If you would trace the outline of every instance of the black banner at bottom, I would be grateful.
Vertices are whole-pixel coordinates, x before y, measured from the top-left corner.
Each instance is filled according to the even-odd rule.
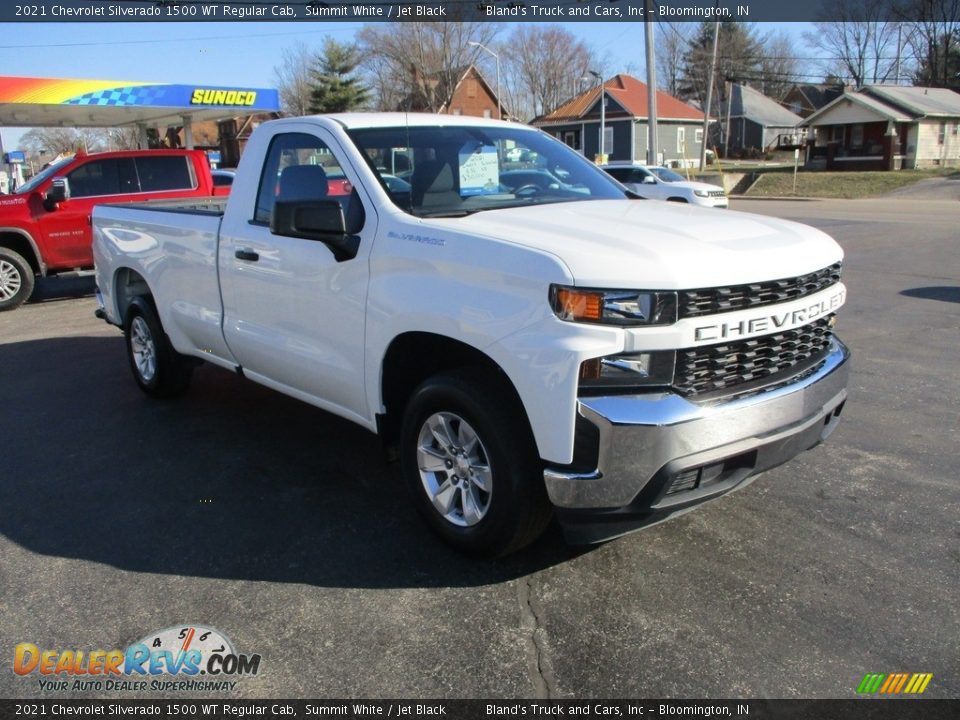
[[[200,718],[343,718],[368,720],[372,718],[478,720],[493,718],[556,719],[583,718],[614,720],[629,718],[713,718],[797,720],[935,720],[960,718],[960,700],[864,699],[853,700],[567,700],[555,701],[451,700],[195,700],[0,700],[0,718],[45,718],[49,717],[110,718],[150,717],[194,719]]]

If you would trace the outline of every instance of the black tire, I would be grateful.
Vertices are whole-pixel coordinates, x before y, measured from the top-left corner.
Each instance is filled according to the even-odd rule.
[[[0,247],[0,311],[12,310],[18,308],[29,299],[33,292],[35,284],[35,273],[29,264],[19,253],[7,248]]]
[[[436,375],[417,387],[405,410],[400,435],[400,462],[402,475],[418,509],[431,528],[447,542],[463,553],[477,557],[498,557],[518,550],[540,536],[550,519],[553,510],[546,494],[540,459],[522,407],[512,391],[494,372],[483,369],[470,369]],[[449,429],[452,455],[429,429],[438,427],[438,422]],[[436,470],[421,469],[420,456],[438,465]],[[434,502],[434,497],[450,511],[446,515]]]
[[[671,202],[672,202],[688,204],[689,202],[686,198],[680,197],[671,197],[666,201]]]
[[[164,331],[151,300],[145,297],[137,297],[132,301],[125,318],[124,329],[128,359],[135,381],[146,394],[156,398],[170,398],[183,394],[189,386],[194,365],[191,359],[176,352]]]

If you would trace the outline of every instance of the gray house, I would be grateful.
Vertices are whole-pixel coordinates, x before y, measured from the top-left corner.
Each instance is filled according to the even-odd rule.
[[[806,128],[798,129],[798,125],[803,122],[803,118],[787,109],[774,100],[747,85],[733,84],[731,88],[728,109],[727,102],[723,104],[721,121],[725,123],[729,119],[728,131],[729,137],[723,139],[729,155],[738,155],[748,149],[762,151],[799,148],[805,143]]]
[[[642,162],[646,160],[649,109],[646,84],[627,74],[619,74],[604,82],[602,95],[605,102],[605,148],[609,161],[633,160]],[[572,99],[549,114],[535,119],[530,123],[557,137],[592,160],[600,153],[601,103],[601,89],[598,85]],[[663,162],[688,165],[699,161],[700,150],[703,139],[703,112],[661,91],[657,91],[658,152]]]

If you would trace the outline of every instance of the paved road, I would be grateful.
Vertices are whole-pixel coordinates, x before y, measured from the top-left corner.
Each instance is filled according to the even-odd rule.
[[[889,193],[886,197],[892,198],[925,201],[936,200],[960,200],[960,172],[946,177],[925,179]]]
[[[47,300],[0,316],[0,650],[10,655],[15,644],[28,641],[49,649],[119,649],[157,629],[201,622],[225,632],[240,652],[263,654],[261,672],[220,697],[434,696],[439,697],[850,697],[865,672],[933,672],[927,696],[960,697],[958,578],[960,574],[959,392],[960,264],[956,261],[960,205],[903,201],[785,202],[737,200],[735,208],[805,220],[833,234],[845,246],[850,299],[838,329],[857,355],[844,421],[829,443],[763,476],[746,489],[673,521],[586,551],[566,549],[555,529],[528,552],[496,564],[468,563],[436,542],[418,521],[371,436],[349,424],[210,367],[198,370],[191,395],[175,403],[153,402],[140,395],[129,376],[118,332],[93,319],[88,280],[46,287]],[[41,695],[36,678],[14,677],[8,660],[0,671],[0,697]]]

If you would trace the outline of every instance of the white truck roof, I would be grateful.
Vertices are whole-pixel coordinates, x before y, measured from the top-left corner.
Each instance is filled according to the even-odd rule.
[[[457,115],[422,113],[388,112],[367,113],[357,112],[355,113],[339,113],[309,116],[300,119],[329,119],[339,123],[350,129],[386,127],[393,127],[407,125],[412,127],[461,126],[476,126],[480,127],[501,126],[506,122],[519,129],[525,129],[536,132],[536,128],[516,122]]]

